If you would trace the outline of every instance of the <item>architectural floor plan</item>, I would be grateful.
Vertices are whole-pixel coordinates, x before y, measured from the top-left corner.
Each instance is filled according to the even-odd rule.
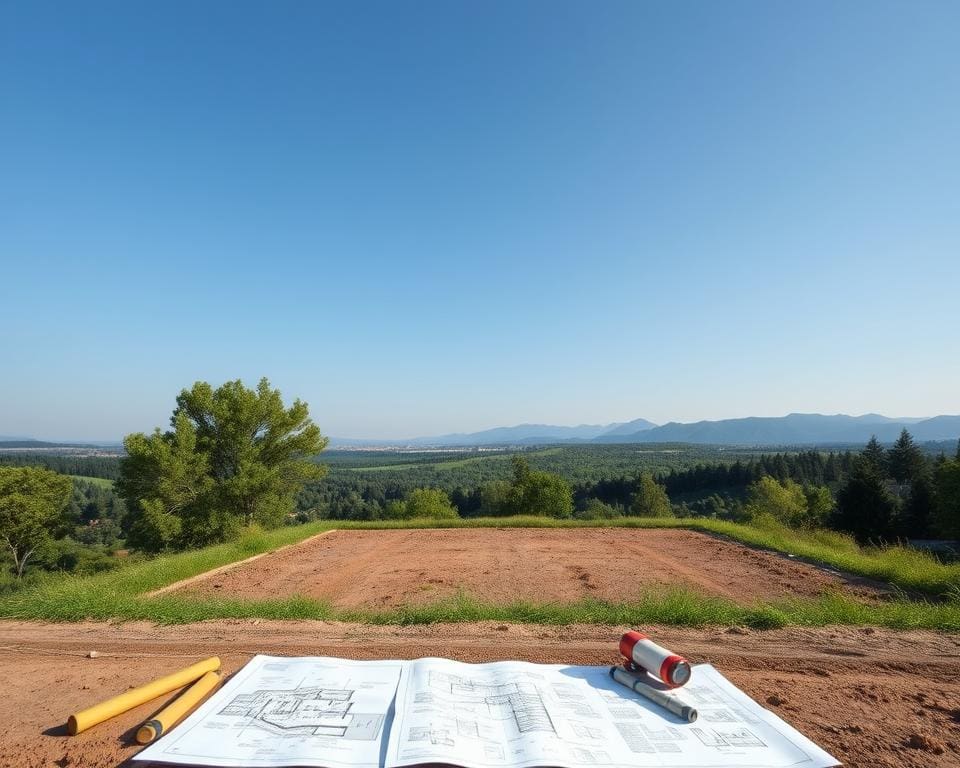
[[[322,735],[353,740],[374,740],[379,736],[384,720],[384,714],[358,712],[355,708],[354,690],[311,686],[284,690],[259,690],[246,694],[239,694],[219,711],[219,715],[246,718],[252,723],[278,735]]]
[[[288,658],[257,656],[182,724],[140,754],[137,758],[193,765],[228,766],[322,766],[326,768],[381,768],[385,735],[404,662],[361,662],[324,658]]]

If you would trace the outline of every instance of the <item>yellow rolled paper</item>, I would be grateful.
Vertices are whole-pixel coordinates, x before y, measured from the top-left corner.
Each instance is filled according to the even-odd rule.
[[[75,735],[93,726],[162,695],[196,681],[208,672],[217,671],[220,667],[220,658],[211,657],[172,674],[163,677],[114,697],[94,706],[71,715],[68,719],[67,726],[69,735]]]
[[[172,728],[189,712],[209,695],[220,684],[220,675],[216,672],[207,672],[173,702],[140,728],[136,735],[136,741],[141,744],[148,744]]]

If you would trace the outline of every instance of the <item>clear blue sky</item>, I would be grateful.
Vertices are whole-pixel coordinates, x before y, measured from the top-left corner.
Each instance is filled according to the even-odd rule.
[[[196,380],[269,379],[288,396],[306,399],[325,434],[355,437],[401,437],[524,422],[595,423],[644,417],[660,422],[806,411],[924,415],[960,412],[960,2],[940,2],[345,2],[6,2],[0,17],[0,434],[104,440],[166,423],[178,390]]]

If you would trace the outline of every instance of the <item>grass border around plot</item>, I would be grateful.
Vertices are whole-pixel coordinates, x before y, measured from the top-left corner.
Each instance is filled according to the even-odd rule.
[[[162,624],[179,624],[218,619],[311,620],[354,622],[381,625],[414,625],[487,621],[553,625],[592,624],[639,626],[652,624],[690,627],[742,625],[761,630],[790,626],[868,625],[897,629],[930,629],[960,633],[960,602],[932,603],[902,599],[869,604],[836,592],[817,599],[791,599],[749,606],[740,605],[728,599],[704,595],[685,589],[648,591],[632,601],[614,602],[587,599],[570,603],[537,603],[520,601],[507,604],[486,603],[463,593],[440,601],[385,610],[339,609],[324,601],[297,596],[282,599],[246,600],[223,598],[191,598],[168,594],[155,598],[142,598],[112,590],[99,592],[82,588],[78,583],[49,584],[48,588],[36,590],[29,600],[19,601],[18,610],[8,603],[3,612],[10,618],[47,621],[121,620],[144,620]]]
[[[408,624],[447,621],[490,620],[556,624],[575,623],[635,624],[656,623],[695,626],[710,624],[742,624],[753,627],[795,625],[864,624],[897,628],[929,628],[960,632],[960,564],[945,565],[927,554],[904,548],[860,548],[848,537],[828,531],[801,532],[778,528],[759,528],[723,521],[695,518],[673,519],[627,518],[598,521],[559,520],[529,517],[438,520],[388,521],[323,521],[264,532],[252,531],[233,542],[128,564],[114,571],[92,576],[52,575],[0,599],[0,618],[75,622],[86,619],[150,620],[161,623],[180,623],[217,618],[323,619],[388,624]],[[568,604],[486,604],[467,596],[428,605],[410,606],[384,612],[335,609],[326,603],[299,597],[259,601],[189,598],[168,594],[150,598],[145,594],[199,574],[292,544],[329,530],[464,528],[568,528],[613,527],[624,528],[675,528],[699,530],[743,543],[801,557],[850,573],[881,580],[903,589],[942,598],[939,602],[901,599],[869,604],[838,594],[815,600],[778,601],[751,607],[685,590],[651,593],[631,602],[584,601]]]

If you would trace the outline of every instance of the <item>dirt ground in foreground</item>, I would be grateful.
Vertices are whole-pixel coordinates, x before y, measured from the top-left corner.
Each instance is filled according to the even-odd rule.
[[[513,529],[391,530],[333,531],[241,565],[197,579],[177,590],[180,594],[225,596],[258,599],[299,595],[328,600],[340,607],[384,608],[436,601],[463,591],[480,600],[498,603],[525,600],[539,602],[572,602],[587,596],[621,602],[637,598],[643,589],[678,585],[745,603],[791,596],[816,597],[830,590],[843,589],[865,597],[881,595],[881,587],[777,554],[691,531],[663,529]]]
[[[233,673],[256,653],[283,655],[328,655],[359,659],[443,656],[470,662],[516,659],[550,663],[609,664],[616,661],[616,643],[625,627],[582,626],[554,627],[489,623],[403,627],[383,627],[325,622],[271,622],[239,619],[163,628],[144,623],[51,624],[0,622],[0,679],[5,682],[0,704],[0,768],[99,768],[140,765],[128,761],[140,748],[131,742],[136,727],[164,705],[171,696],[140,707],[75,737],[67,737],[63,724],[70,713],[210,655],[220,655],[226,672]],[[739,687],[848,765],[869,768],[947,767],[960,765],[960,636],[863,628],[752,631],[738,628],[697,630],[647,627],[658,640],[696,662],[710,662]]]

